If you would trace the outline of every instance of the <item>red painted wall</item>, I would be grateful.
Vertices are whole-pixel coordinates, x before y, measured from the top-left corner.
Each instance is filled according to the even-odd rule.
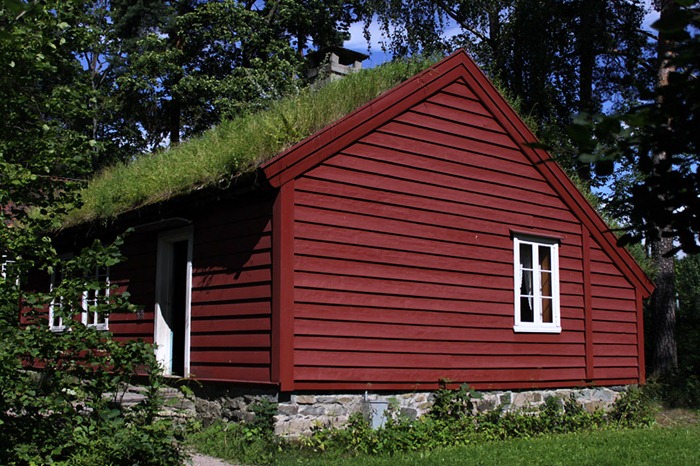
[[[271,278],[271,215],[273,194],[257,193],[255,197],[214,203],[210,208],[179,211],[178,216],[193,220],[194,228],[191,324],[191,374],[192,378],[254,382],[270,382]],[[120,338],[140,338],[153,342],[158,233],[137,234],[127,238],[123,251],[128,260],[112,269],[110,274],[112,282],[119,284],[121,290],[131,293],[131,301],[144,309],[142,314],[110,315],[110,330]]]
[[[593,243],[591,249],[591,281],[592,285],[594,373],[595,378],[602,384],[610,384],[621,378],[634,378],[645,377],[640,372],[638,340],[638,321],[635,291],[598,245]]]
[[[117,338],[132,339],[140,338],[148,342],[153,342],[154,326],[155,288],[157,248],[157,234],[152,232],[131,235],[127,237],[121,251],[127,260],[115,266],[110,269],[110,282],[119,286],[118,291],[122,292],[126,291],[130,293],[130,301],[140,307],[140,311],[136,313],[112,314],[109,318],[109,329]]]
[[[195,223],[194,242],[191,342],[191,373],[195,378],[263,382],[270,382],[271,276],[271,223],[272,197],[258,193],[255,198],[234,202],[226,202],[203,214]]]
[[[635,326],[627,321],[635,311],[634,290],[598,248],[591,252],[592,325],[595,379],[587,373],[582,236],[582,225],[465,84],[456,82],[298,178],[295,183],[294,264],[294,389],[364,389],[434,387],[440,378],[469,383],[478,388],[514,388],[561,386],[638,380],[638,364],[625,353],[637,339]],[[513,333],[513,248],[510,229],[527,229],[560,237],[561,334]],[[609,277],[615,279],[613,291],[605,287]]]

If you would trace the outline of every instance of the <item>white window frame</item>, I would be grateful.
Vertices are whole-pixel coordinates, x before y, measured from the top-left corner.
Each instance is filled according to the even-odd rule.
[[[1,255],[0,256],[0,277],[4,280],[8,279],[7,278],[7,265],[15,261],[10,260],[7,255],[3,254]]]
[[[100,276],[104,276],[105,288],[101,290],[102,294],[97,294],[92,298],[90,298],[88,290],[84,291],[81,304],[83,310],[81,316],[81,321],[86,327],[93,328],[97,330],[108,330],[108,326],[109,320],[108,316],[102,315],[95,311],[90,311],[90,306],[93,306],[102,300],[106,301],[109,297],[110,275],[110,271],[109,267],[97,267],[93,274],[93,278],[100,280]],[[88,323],[88,318],[92,313],[92,323]],[[105,272],[101,274],[102,270]]]
[[[106,316],[102,317],[96,311],[90,311],[90,306],[95,304],[90,302],[108,298],[110,281],[109,277],[110,273],[109,267],[98,267],[93,273],[93,278],[99,279],[100,275],[100,269],[104,269],[105,284],[105,288],[102,295],[97,294],[94,298],[90,298],[88,289],[82,293],[81,306],[82,310],[81,315],[81,322],[87,327],[97,330],[106,331],[109,327],[109,318]],[[58,324],[54,326],[55,316],[55,307],[62,306],[63,297],[59,297],[58,299],[54,298],[49,305],[49,312],[48,321],[50,330],[54,332],[63,332],[70,329],[63,321],[63,317],[58,317]],[[51,293],[57,284],[57,278],[55,270],[51,276],[50,289]],[[88,323],[89,312],[93,314],[92,323]],[[69,255],[61,259],[64,260],[70,258]]]
[[[50,330],[54,332],[63,332],[67,330],[67,326],[63,323],[63,317],[58,317],[58,325],[53,325],[56,319],[55,315],[55,311],[56,307],[62,307],[63,303],[63,297],[59,296],[58,298],[53,298],[49,306],[49,312],[48,321]],[[62,277],[57,276],[56,269],[54,269],[50,279],[50,292],[52,292]]]
[[[561,333],[560,298],[559,271],[559,241],[555,239],[518,234],[513,234],[514,264],[514,332],[546,333]],[[521,288],[523,275],[520,260],[520,253],[523,246],[532,247],[532,272],[533,277],[532,290],[533,297],[532,301],[533,315],[533,322],[522,322],[521,317]],[[543,322],[542,307],[542,272],[539,259],[539,247],[545,247],[550,249],[551,276],[552,322]]]

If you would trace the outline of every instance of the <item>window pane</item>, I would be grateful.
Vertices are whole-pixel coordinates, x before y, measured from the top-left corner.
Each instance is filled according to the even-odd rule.
[[[521,270],[521,276],[520,295],[533,295],[533,271]]]
[[[534,322],[534,314],[532,306],[533,302],[532,297],[525,296],[521,296],[520,301],[520,318],[521,322]]]
[[[551,248],[548,246],[539,246],[539,264],[541,270],[551,271]]]
[[[520,243],[520,264],[521,268],[528,269],[533,269],[532,252],[532,245]]]
[[[62,325],[61,318],[55,315],[57,307],[54,307],[54,315],[52,323],[53,328],[54,327],[61,327]]]
[[[552,284],[551,279],[552,275],[551,272],[541,272],[541,295],[544,297],[552,297]]]
[[[552,298],[542,298],[542,323],[553,323],[552,302]]]

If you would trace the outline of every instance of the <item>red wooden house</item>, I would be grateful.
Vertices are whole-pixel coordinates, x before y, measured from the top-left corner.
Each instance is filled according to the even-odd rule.
[[[530,147],[535,138],[465,52],[458,52],[261,165],[255,178],[227,190],[206,190],[123,215],[117,223],[136,227],[123,249],[128,261],[110,270],[110,280],[131,293],[132,301],[145,307],[142,315],[111,315],[107,327],[118,336],[154,340],[167,373],[196,379],[277,387],[280,391],[399,390],[433,389],[441,377],[482,389],[514,389],[639,383],[644,380],[642,301],[652,293],[653,285],[581,194],[545,151]]]

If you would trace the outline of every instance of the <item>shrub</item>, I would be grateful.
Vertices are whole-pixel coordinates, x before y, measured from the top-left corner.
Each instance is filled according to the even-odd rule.
[[[591,413],[585,410],[573,397],[563,400],[557,397],[549,397],[537,412],[527,411],[505,411],[501,408],[482,413],[474,413],[474,399],[480,396],[465,384],[454,390],[447,389],[447,381],[441,381],[440,389],[435,393],[433,408],[427,416],[414,420],[395,415],[389,417],[388,422],[380,429],[372,430],[368,421],[360,414],[354,415],[344,429],[318,427],[310,438],[302,440],[301,448],[316,451],[335,451],[335,453],[392,455],[403,452],[430,450],[435,448],[462,445],[476,442],[520,438],[529,438],[542,435],[575,432],[606,427],[610,421],[615,426],[649,426],[649,409],[645,399],[639,398],[634,390],[620,398],[609,418],[600,410]]]
[[[649,391],[636,387],[629,387],[627,391],[616,400],[612,409],[609,415],[611,421],[622,427],[651,426],[655,421],[656,408],[653,403],[653,398]]]
[[[282,440],[274,435],[274,417],[277,413],[277,403],[262,399],[252,404],[249,409],[256,415],[250,422],[228,423],[219,420],[206,428],[199,426],[191,426],[191,432],[189,436],[189,442],[200,452],[214,456],[248,464],[267,464],[271,463],[282,446]]]
[[[84,326],[74,315],[82,312],[80,299],[71,297],[82,296],[84,285],[93,290],[101,289],[107,284],[85,283],[86,271],[116,264],[121,258],[118,241],[106,247],[96,243],[69,261],[63,261],[65,280],[50,293],[22,290],[21,296],[30,320],[29,325],[21,326],[17,320],[20,291],[16,280],[0,283],[0,436],[0,464],[52,464],[173,465],[183,463],[183,453],[178,446],[179,434],[169,420],[157,418],[163,404],[157,394],[161,383],[160,371],[152,345],[137,341],[118,342],[107,332]],[[116,402],[119,395],[138,373],[149,389],[145,401],[128,411]],[[50,331],[45,315],[46,306],[56,295],[65,298],[60,313],[71,329],[58,333]],[[108,301],[97,306],[97,312],[110,314],[132,310],[126,296],[112,292]],[[45,257],[35,259],[33,273],[49,272],[58,260],[50,248]]]

